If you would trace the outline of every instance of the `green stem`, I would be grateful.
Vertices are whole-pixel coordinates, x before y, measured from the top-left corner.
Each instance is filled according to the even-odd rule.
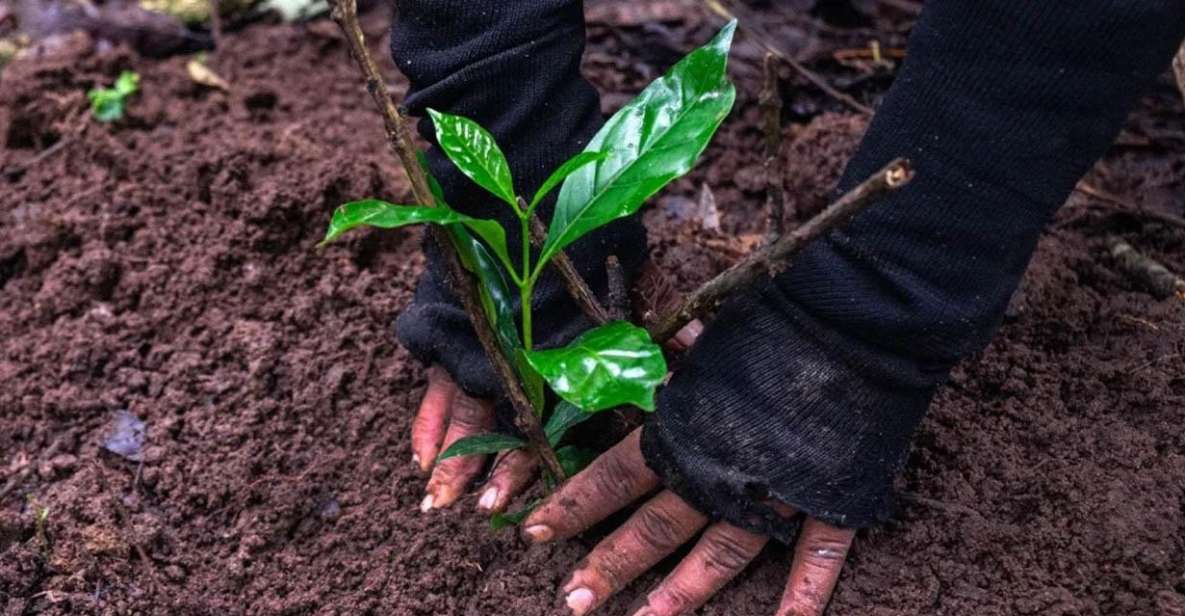
[[[526,216],[520,216],[522,252],[522,281],[519,285],[522,316],[522,332],[524,349],[528,351],[532,349],[532,300],[534,280],[531,276],[531,246],[529,220]]]

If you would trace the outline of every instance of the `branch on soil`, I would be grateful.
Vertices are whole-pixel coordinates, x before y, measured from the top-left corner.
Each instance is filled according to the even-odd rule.
[[[661,344],[671,338],[685,325],[694,319],[703,317],[717,309],[729,296],[751,285],[762,275],[774,276],[784,270],[798,253],[812,241],[845,222],[882,196],[903,186],[912,179],[913,172],[907,160],[897,159],[845,194],[823,211],[804,224],[775,242],[756,251],[703,285],[684,300],[677,309],[650,325],[648,329],[653,339]]]
[[[758,103],[761,111],[764,139],[764,157],[763,168],[765,176],[768,214],[767,241],[771,243],[785,233],[785,202],[783,173],[779,165],[780,159],[779,153],[782,139],[781,118],[783,102],[779,89],[776,56],[772,53],[766,53],[763,64],[764,82]]]
[[[873,112],[871,108],[861,103],[849,95],[840,91],[830,84],[825,78],[811,70],[783,51],[772,42],[773,38],[749,15],[748,9],[725,0],[702,0],[710,10],[727,19],[737,19],[739,27],[747,31],[765,49],[786,63],[796,72],[823,92],[863,114],[869,115]]]
[[[1096,188],[1085,182],[1081,182],[1075,187],[1075,191],[1098,200],[1098,204],[1087,202],[1088,206],[1098,206],[1102,205],[1117,206],[1122,211],[1128,214],[1145,218],[1163,224],[1176,227],[1185,230],[1185,218],[1164,212],[1149,210],[1119,197]]]
[[[1124,240],[1116,237],[1108,237],[1107,244],[1109,253],[1123,273],[1133,279],[1159,299],[1165,299],[1175,296],[1185,301],[1185,280],[1157,261],[1141,253]]]
[[[514,409],[514,424],[527,438],[531,447],[540,457],[545,467],[560,481],[566,477],[513,368],[501,351],[493,331],[482,310],[475,281],[465,270],[460,261],[451,238],[443,227],[433,226],[429,229],[434,241],[443,248],[452,246],[453,250],[442,250],[451,279],[486,354],[503,384],[503,388]],[[392,101],[385,82],[372,56],[366,46],[364,36],[358,20],[356,0],[331,0],[331,15],[344,34],[353,56],[365,78],[367,90],[382,116],[389,144],[399,160],[410,181],[415,199],[421,204],[432,208],[435,203],[428,186],[427,179],[419,165],[416,149],[406,128],[403,115]]]

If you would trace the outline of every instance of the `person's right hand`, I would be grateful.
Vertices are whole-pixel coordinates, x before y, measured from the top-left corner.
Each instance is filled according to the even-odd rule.
[[[442,367],[433,366],[428,369],[428,384],[412,426],[412,440],[413,461],[423,472],[431,474],[420,508],[425,513],[433,509],[449,507],[461,497],[486,465],[486,455],[459,456],[436,463],[437,456],[460,438],[493,431],[495,426],[494,404],[489,401],[473,398],[462,392]],[[524,450],[515,450],[500,455],[479,499],[478,509],[488,512],[502,512],[514,496],[527,487],[535,471],[537,461]]]

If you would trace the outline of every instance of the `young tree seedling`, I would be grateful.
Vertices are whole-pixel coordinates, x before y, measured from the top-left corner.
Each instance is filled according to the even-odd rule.
[[[107,123],[116,121],[123,118],[127,99],[138,91],[140,78],[137,73],[123,70],[111,88],[94,88],[87,93],[93,115],[101,122]]]

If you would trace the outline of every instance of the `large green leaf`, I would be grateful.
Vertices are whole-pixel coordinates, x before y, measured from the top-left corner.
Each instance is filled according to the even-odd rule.
[[[556,407],[544,428],[549,444],[555,447],[568,430],[594,416],[567,401],[561,401]]]
[[[561,189],[547,239],[541,252],[540,264],[588,232],[613,220],[636,212],[643,202],[672,180],[690,170],[731,108],[735,99],[735,89],[726,76],[727,56],[736,24],[733,20],[712,41],[685,57],[665,75],[650,84],[639,96],[616,113],[591,140],[585,151],[609,151],[609,156],[598,163],[584,166],[567,178]]]
[[[608,152],[592,151],[585,151],[575,155],[554,171],[545,181],[536,193],[527,209],[533,210],[550,192],[570,175],[584,166],[593,162],[603,160],[608,156]]]
[[[632,404],[648,411],[654,411],[654,390],[665,378],[667,367],[661,350],[650,338],[646,330],[624,321],[615,321],[588,331],[563,348],[525,352],[527,360],[561,398],[586,411],[592,412],[627,404]]]
[[[523,448],[527,443],[513,436],[496,433],[486,433],[462,438],[456,441],[437,457],[438,462],[454,457],[469,455],[496,453],[505,450]]]
[[[485,189],[517,209],[517,202],[508,162],[491,134],[475,122],[469,119],[429,109],[435,128],[438,143],[443,151],[463,173]]]
[[[368,199],[346,203],[335,210],[328,231],[321,244],[332,242],[346,232],[359,227],[366,226],[388,229],[413,224],[425,223],[447,225],[463,225],[481,237],[509,269],[511,264],[507,251],[505,232],[497,221],[469,217],[443,205],[433,207],[398,205],[375,199]]]

